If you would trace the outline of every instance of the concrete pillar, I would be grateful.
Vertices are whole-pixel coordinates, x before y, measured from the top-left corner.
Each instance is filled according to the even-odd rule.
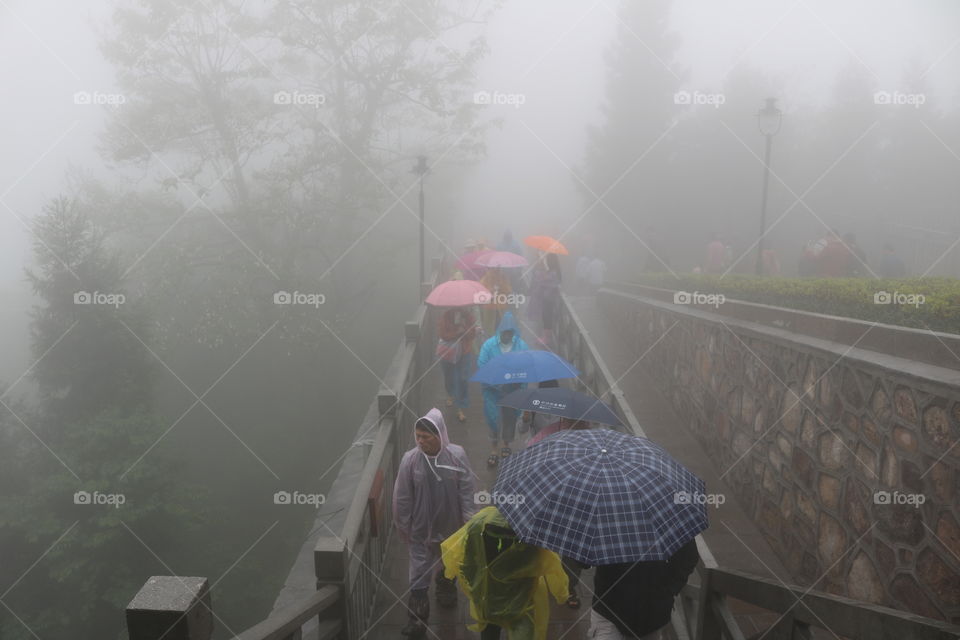
[[[213,632],[213,621],[208,580],[202,577],[151,576],[125,609],[129,640],[210,640]]]

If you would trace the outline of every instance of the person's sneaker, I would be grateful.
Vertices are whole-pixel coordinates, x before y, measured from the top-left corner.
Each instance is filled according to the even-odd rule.
[[[418,638],[422,638],[426,636],[426,625],[418,619],[411,619],[405,627],[400,632],[403,636],[414,639]]]

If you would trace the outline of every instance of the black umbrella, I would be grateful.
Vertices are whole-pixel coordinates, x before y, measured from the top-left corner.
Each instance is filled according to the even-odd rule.
[[[596,398],[583,393],[563,388],[548,388],[544,389],[522,389],[511,393],[503,397],[498,404],[521,410],[550,414],[574,420],[581,420],[609,425],[622,425],[621,421],[610,407]]]

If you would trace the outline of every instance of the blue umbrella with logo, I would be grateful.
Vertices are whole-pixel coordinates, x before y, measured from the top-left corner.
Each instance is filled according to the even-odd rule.
[[[573,365],[551,351],[541,350],[526,350],[501,354],[493,358],[477,370],[469,380],[494,385],[513,383],[530,383],[567,378],[578,377],[580,373]]]
[[[594,397],[577,391],[558,387],[542,389],[522,389],[508,394],[501,399],[498,404],[526,411],[531,411],[564,417],[573,420],[581,420],[603,424],[617,426],[622,424],[615,412],[606,404]]]
[[[591,429],[578,431],[562,431],[504,460],[493,492],[499,509],[523,542],[545,548],[592,566],[628,562],[666,560],[708,526],[704,483],[651,440],[607,429]]]

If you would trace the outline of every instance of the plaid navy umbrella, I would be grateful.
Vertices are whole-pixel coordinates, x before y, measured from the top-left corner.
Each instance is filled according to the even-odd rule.
[[[560,432],[504,460],[493,493],[495,504],[524,542],[545,548],[593,566],[638,561],[665,560],[708,526],[703,482],[650,440],[605,429]]]

